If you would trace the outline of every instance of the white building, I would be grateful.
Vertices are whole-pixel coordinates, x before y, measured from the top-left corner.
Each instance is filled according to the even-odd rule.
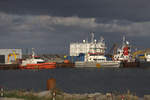
[[[105,45],[100,42],[95,44],[87,43],[71,43],[70,46],[70,56],[79,56],[80,53],[82,53],[86,54],[90,52],[95,52],[95,51],[91,51],[94,49],[91,49],[91,47],[96,49],[96,53],[97,52],[100,52],[105,53],[105,47],[106,49]]]
[[[79,56],[80,53],[84,53],[84,54],[88,53],[90,47],[90,43],[71,43],[70,46],[70,56]]]
[[[0,64],[10,64],[14,62],[18,59],[22,59],[22,49],[0,49]]]

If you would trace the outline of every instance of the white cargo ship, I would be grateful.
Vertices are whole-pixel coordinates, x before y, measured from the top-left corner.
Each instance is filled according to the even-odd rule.
[[[75,61],[75,67],[120,67],[120,61],[116,61],[108,60],[107,59],[105,56],[106,47],[105,42],[103,37],[101,37],[99,41],[95,40],[94,37],[94,33],[92,33],[92,35],[91,42],[89,42],[85,40],[83,40],[83,43],[74,43],[70,44],[70,55],[73,56],[77,56],[82,53],[83,55],[84,53],[84,60],[80,61]]]

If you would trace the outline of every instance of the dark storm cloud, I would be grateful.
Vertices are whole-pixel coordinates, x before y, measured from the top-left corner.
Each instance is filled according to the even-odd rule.
[[[123,19],[133,21],[145,21],[150,20],[150,12],[149,14],[150,5],[149,7],[150,1],[148,0],[1,0],[0,3],[0,11],[3,12],[11,13],[24,14],[38,14],[36,15],[44,14],[48,14],[54,16],[72,16],[89,17],[102,18],[107,20],[110,19]]]

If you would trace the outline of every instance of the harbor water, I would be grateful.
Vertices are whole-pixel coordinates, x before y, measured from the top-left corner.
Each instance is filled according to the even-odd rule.
[[[41,70],[1,70],[0,73],[0,87],[2,87],[10,89],[23,89],[30,90],[32,89],[36,91],[42,91],[46,90],[46,81],[51,78],[55,78],[56,80],[56,84],[59,89],[69,93],[92,93],[99,92],[104,93],[111,92],[126,93],[128,89],[129,90],[139,96],[142,96],[146,94],[150,94],[150,69],[130,68],[132,69],[124,68],[121,69],[117,68],[112,69],[110,68],[100,68],[102,69],[94,68],[55,68],[57,69]]]

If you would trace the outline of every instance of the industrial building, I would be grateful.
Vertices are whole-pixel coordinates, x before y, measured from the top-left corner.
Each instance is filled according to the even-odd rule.
[[[10,64],[14,63],[17,59],[22,59],[22,49],[0,49],[0,64]]]
[[[84,54],[88,53],[90,45],[90,43],[71,43],[70,46],[70,56],[79,56],[80,53],[84,53]]]
[[[92,48],[97,50],[97,52],[100,52],[105,53],[105,49],[106,49],[105,45],[106,44],[101,41],[97,42],[90,42],[92,43],[86,42],[83,40],[83,43],[71,43],[70,46],[70,56],[79,56],[79,54],[83,53],[84,54],[88,54],[86,53],[92,52],[91,49]],[[104,48],[104,49],[100,49],[103,48]],[[99,50],[101,51],[98,51]]]

